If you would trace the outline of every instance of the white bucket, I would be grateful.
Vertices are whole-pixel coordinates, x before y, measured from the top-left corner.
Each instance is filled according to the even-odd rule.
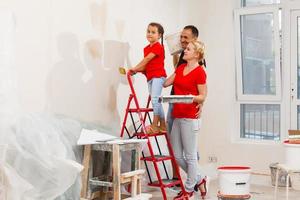
[[[218,168],[219,176],[219,183],[220,193],[223,195],[249,195],[250,185],[250,174],[251,170],[250,167],[238,166],[223,166]]]
[[[290,144],[288,140],[286,140],[285,142],[284,140],[285,152],[285,164],[290,167],[288,168],[296,169],[300,169],[300,144]]]
[[[291,185],[294,190],[296,190],[300,191],[300,172],[294,172],[293,174],[292,172],[290,176],[291,180]]]
[[[182,51],[182,49],[180,41],[180,36],[181,32],[177,32],[177,33],[167,35],[165,38],[166,42],[167,40],[167,44],[170,54],[173,55],[174,55]]]

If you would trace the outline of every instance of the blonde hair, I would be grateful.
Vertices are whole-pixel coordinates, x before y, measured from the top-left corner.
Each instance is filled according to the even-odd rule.
[[[204,43],[200,41],[191,41],[190,43],[194,46],[194,50],[197,51],[195,52],[199,54],[199,61],[202,61],[204,59],[204,55],[205,47]]]

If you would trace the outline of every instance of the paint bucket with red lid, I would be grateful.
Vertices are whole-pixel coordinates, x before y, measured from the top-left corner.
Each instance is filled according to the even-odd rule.
[[[292,169],[296,169],[299,170],[300,168],[300,144],[298,144],[290,143],[289,140],[285,140],[284,142],[285,150],[285,163],[288,167]]]
[[[219,184],[220,193],[223,195],[249,195],[250,191],[250,177],[251,169],[250,167],[242,166],[222,166],[218,168]]]

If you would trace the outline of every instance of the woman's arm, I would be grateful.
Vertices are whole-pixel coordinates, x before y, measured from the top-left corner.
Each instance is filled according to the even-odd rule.
[[[146,57],[145,56],[143,60],[134,67],[130,69],[131,71],[136,72],[140,72],[145,71],[146,65],[157,55],[155,54],[151,52],[152,53],[149,53]]]
[[[207,85],[205,84],[198,84],[197,86],[199,94],[200,95],[194,96],[193,101],[194,102],[198,103],[199,104],[203,104],[206,98],[207,94]]]
[[[174,85],[173,84],[175,77],[176,74],[174,72],[171,76],[166,79],[163,85],[163,87],[169,87],[170,85]]]

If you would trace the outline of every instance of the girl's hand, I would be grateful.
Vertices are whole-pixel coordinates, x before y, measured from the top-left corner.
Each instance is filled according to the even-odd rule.
[[[130,70],[127,72],[131,73],[129,74],[132,75],[136,74],[136,71],[132,69],[128,69]]]

